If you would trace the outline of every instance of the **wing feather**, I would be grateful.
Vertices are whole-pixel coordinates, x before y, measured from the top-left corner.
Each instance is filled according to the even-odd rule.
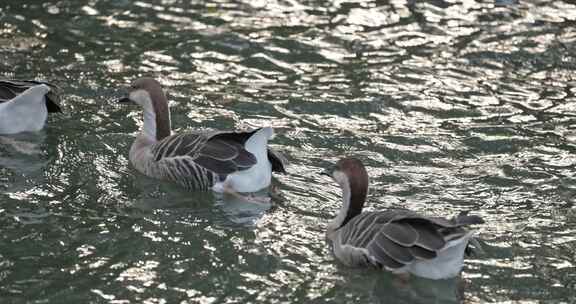
[[[354,244],[359,247],[365,247],[373,239],[375,234],[377,230],[372,228],[378,219],[377,213],[363,213],[356,217],[354,225],[348,225],[345,227],[348,231],[347,236],[348,239],[354,240]]]
[[[246,149],[241,149],[235,159],[235,161],[237,165],[240,169],[247,169],[253,166],[257,161],[256,157],[251,153],[245,150]]]
[[[229,132],[225,133],[210,132],[208,133],[187,133],[174,135],[167,137],[159,142],[151,149],[155,160],[159,162],[174,163],[175,166],[180,166],[178,170],[184,173],[191,173],[190,170],[182,169],[184,166],[175,159],[184,159],[211,172],[220,175],[227,175],[238,171],[245,170],[256,164],[256,157],[244,148],[243,143],[249,137],[244,133]],[[238,134],[238,138],[234,137]]]
[[[417,232],[418,236],[416,243],[416,245],[429,250],[436,251],[442,248],[446,243],[442,235],[438,230],[437,227],[428,223],[422,223],[419,221],[417,222],[408,222],[405,224],[410,226]]]
[[[287,167],[289,163],[286,157],[282,154],[274,149],[268,148],[268,157],[272,165],[272,170],[275,172],[282,173],[286,173],[286,167]]]
[[[373,259],[380,264],[389,268],[393,268],[394,269],[403,267],[406,264],[401,263],[389,256],[387,252],[378,244],[374,244],[376,245],[370,247],[369,250],[372,259]]]
[[[243,147],[237,144],[227,143],[225,141],[217,139],[209,140],[200,151],[201,155],[207,156],[215,159],[224,161],[231,160],[238,156],[239,152]]]
[[[176,163],[178,168],[180,172],[182,172],[187,175],[192,175],[191,169],[189,164],[186,159],[179,158],[181,159],[175,159],[175,163]]]
[[[381,248],[385,253],[386,251],[387,256],[402,264],[409,264],[415,259],[407,246],[403,246],[395,242],[390,239],[383,233],[379,233],[374,239],[369,246],[368,249],[371,250],[371,248],[376,246]]]
[[[383,226],[381,233],[386,235],[390,239],[399,244],[406,247],[413,246],[418,239],[418,234],[416,230],[412,226],[408,225],[403,225],[399,223],[392,222]]]
[[[172,139],[174,140],[169,141],[165,148],[163,152],[164,156],[173,155],[179,155],[179,153],[174,152],[178,151],[180,146],[185,138],[185,136],[177,136]]]
[[[217,159],[205,156],[200,156],[196,158],[195,157],[194,162],[207,169],[220,175],[225,175],[237,171],[238,168],[234,162],[230,160],[226,161],[222,161]]]
[[[483,224],[484,220],[479,216],[475,215],[467,215],[467,213],[466,212],[462,212],[457,216],[453,219],[458,225],[466,225]]]
[[[412,255],[418,259],[425,260],[432,259],[436,257],[437,253],[434,251],[422,248],[422,247],[415,245],[416,246],[409,247],[409,249]]]

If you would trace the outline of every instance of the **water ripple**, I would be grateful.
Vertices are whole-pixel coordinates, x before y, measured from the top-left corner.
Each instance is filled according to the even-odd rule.
[[[0,137],[0,251],[0,297],[4,302],[209,303],[239,302],[414,303],[455,303],[569,301],[574,297],[576,162],[575,110],[576,100],[575,5],[567,1],[390,1],[134,1],[93,0],[88,3],[61,0],[38,3],[8,0],[0,9],[0,76],[12,78],[37,78],[51,80],[63,88],[63,114],[50,117],[48,128],[38,136]],[[172,108],[172,121],[176,130],[249,128],[269,124],[278,130],[273,145],[291,159],[290,175],[277,177],[279,192],[270,206],[256,207],[207,194],[192,193],[139,176],[127,161],[127,150],[141,124],[138,110],[114,105],[120,87],[141,75],[154,75],[166,87]],[[318,172],[346,154],[364,159],[372,180],[367,210],[406,206],[427,214],[455,214],[466,210],[481,215],[488,223],[478,229],[484,253],[469,258],[461,281],[431,282],[414,279],[407,288],[397,288],[392,276],[345,268],[334,261],[324,241],[324,228],[340,207],[339,188]]]

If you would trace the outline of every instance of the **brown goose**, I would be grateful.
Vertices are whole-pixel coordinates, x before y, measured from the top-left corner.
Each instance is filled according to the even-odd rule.
[[[0,80],[0,134],[12,134],[31,131],[40,131],[44,126],[49,112],[61,112],[60,108],[57,103],[57,96],[54,92],[55,86],[49,83],[44,82],[32,81]]]
[[[142,131],[131,146],[129,157],[132,164],[140,172],[151,177],[175,182],[190,190],[211,190],[236,194],[240,192],[255,192],[270,186],[272,171],[285,172],[283,157],[267,147],[268,140],[273,136],[273,128],[267,127],[247,132],[223,131],[211,131],[193,132],[171,135],[170,113],[166,97],[159,82],[151,78],[140,78],[133,82],[127,97],[121,99],[120,103],[134,103],[142,106],[144,123]]]
[[[424,216],[410,210],[396,209],[374,212],[362,212],[368,189],[368,175],[361,161],[353,158],[346,158],[337,162],[334,168],[327,173],[339,184],[343,192],[343,204],[338,215],[328,226],[327,237],[331,244],[335,257],[346,265],[360,267],[376,267],[396,273],[412,274],[429,279],[444,279],[457,276],[462,269],[464,256],[468,243],[475,232],[463,228],[468,225],[484,223],[480,217],[461,214],[451,219]]]

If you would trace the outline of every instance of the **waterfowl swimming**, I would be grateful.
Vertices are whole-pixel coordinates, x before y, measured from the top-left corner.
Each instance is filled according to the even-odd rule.
[[[327,238],[331,245],[335,257],[345,265],[355,267],[374,267],[405,275],[411,274],[430,279],[444,279],[457,276],[461,272],[465,252],[474,232],[463,228],[468,225],[484,223],[480,217],[467,215],[463,213],[451,219],[426,216],[404,209],[395,209],[373,212],[362,212],[368,189],[368,175],[361,161],[354,158],[344,158],[337,162],[334,168],[325,173],[331,176],[342,188],[343,204],[337,217],[327,227]]]
[[[12,134],[29,131],[40,131],[44,126],[49,112],[61,112],[60,108],[57,103],[58,98],[54,92],[55,86],[46,82],[32,81],[0,80],[0,134]]]
[[[159,82],[151,78],[139,78],[131,85],[128,96],[120,100],[121,103],[134,103],[143,107],[143,128],[133,143],[129,153],[129,160],[137,170],[150,177],[174,182],[190,190],[211,190],[234,194],[258,191],[270,186],[272,171],[285,172],[283,158],[267,146],[268,141],[273,135],[272,128],[266,127],[247,132],[233,131],[198,131],[171,135],[170,113],[167,99]]]

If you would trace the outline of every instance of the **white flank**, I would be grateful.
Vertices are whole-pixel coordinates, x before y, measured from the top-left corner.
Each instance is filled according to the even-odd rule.
[[[360,248],[347,244],[342,246],[339,240],[338,242],[333,242],[333,252],[337,259],[345,265],[350,267],[367,266],[365,256],[371,257],[369,251],[365,248]],[[372,257],[372,261],[374,260]]]
[[[273,134],[273,129],[270,127],[264,127],[253,134],[245,143],[245,149],[256,157],[257,163],[249,169],[230,174],[223,183],[227,183],[233,189],[238,192],[256,192],[269,186],[271,182],[272,170],[271,164],[268,158],[268,140],[272,138]],[[213,188],[214,191],[219,191],[223,187],[221,183],[217,183]]]
[[[49,85],[41,84],[29,88],[16,97],[9,101],[0,104],[0,134],[12,134],[29,131],[39,131],[44,127],[48,114],[45,101],[45,94],[50,91]]]

